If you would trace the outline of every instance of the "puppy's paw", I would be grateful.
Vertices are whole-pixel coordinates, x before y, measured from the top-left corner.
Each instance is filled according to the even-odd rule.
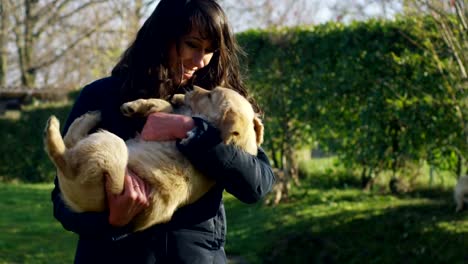
[[[171,105],[172,104],[176,106],[180,106],[185,105],[185,95],[183,94],[176,94],[172,97],[171,101]]]
[[[139,106],[141,105],[141,99],[139,100],[133,101],[125,103],[121,105],[120,110],[124,115],[130,117],[138,113]]]
[[[58,119],[53,115],[48,118],[45,128],[43,132],[43,137],[44,141],[47,140],[54,131],[59,131],[60,123]]]
[[[52,117],[51,115],[47,121],[46,127],[45,131],[50,131],[52,129],[59,129],[59,125],[60,125],[59,121],[56,116],[52,115]]]
[[[172,107],[169,102],[165,101],[165,100],[153,98],[154,99],[140,99],[122,104],[120,108],[121,111],[124,115],[129,117],[134,116],[147,116],[152,113],[159,112],[165,112],[169,113],[173,111]]]

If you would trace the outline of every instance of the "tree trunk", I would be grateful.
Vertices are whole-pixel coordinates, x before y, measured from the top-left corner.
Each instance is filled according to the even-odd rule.
[[[287,202],[289,199],[289,192],[291,185],[292,180],[297,185],[295,186],[300,186],[300,183],[298,169],[298,160],[296,156],[296,151],[292,144],[290,144],[291,140],[286,136],[282,149],[281,154],[282,152],[281,158],[282,168],[274,167],[273,170],[275,174],[276,178],[276,182],[272,192],[272,197],[266,200],[265,204],[271,204],[276,205],[282,202]]]
[[[33,11],[38,3],[38,1],[34,0],[25,0],[25,16],[24,35],[24,39],[21,56],[22,64],[23,65],[21,75],[22,73],[22,84],[26,87],[35,87],[36,70],[32,65],[34,50],[35,43],[36,39],[33,34],[33,28],[35,25],[37,20],[33,14]]]
[[[281,202],[287,201],[289,200],[289,196],[290,182],[283,170],[277,168],[273,168],[273,172],[274,172],[276,178],[276,182],[271,193],[267,199],[265,200],[265,204],[270,205],[277,205]]]
[[[4,87],[6,84],[7,61],[6,44],[7,46],[7,26],[6,7],[7,1],[3,0],[0,0],[0,87]]]
[[[284,156],[283,169],[286,176],[285,178],[291,180],[293,180],[296,185],[296,186],[300,186],[300,183],[298,169],[298,162],[295,149],[290,145],[292,144],[287,144],[285,148]]]
[[[372,190],[375,181],[375,177],[373,177],[373,170],[372,168],[368,169],[367,167],[364,167],[362,172],[361,175],[361,185],[363,189],[363,190],[368,191]]]
[[[462,154],[457,152],[457,159],[456,172],[457,178],[464,176],[464,170],[465,160],[462,155]]]

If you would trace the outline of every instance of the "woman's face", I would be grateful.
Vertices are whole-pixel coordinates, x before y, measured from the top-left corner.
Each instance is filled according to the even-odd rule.
[[[209,64],[210,61],[213,56],[214,52],[213,46],[211,40],[202,38],[198,30],[194,28],[190,33],[182,37],[180,44],[180,49],[178,54],[176,45],[174,44],[170,47],[169,62],[174,78],[175,83],[180,84],[186,84],[188,80],[192,78],[195,71],[204,67]]]

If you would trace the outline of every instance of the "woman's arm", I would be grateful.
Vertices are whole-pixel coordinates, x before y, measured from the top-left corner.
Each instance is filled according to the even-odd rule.
[[[116,232],[108,222],[108,213],[97,213],[93,212],[77,213],[71,210],[64,202],[61,197],[57,177],[54,181],[55,186],[52,192],[51,196],[53,204],[53,210],[54,216],[62,225],[67,230],[85,236],[108,236]],[[126,231],[122,231],[124,234]]]
[[[268,159],[264,151],[260,148],[256,156],[250,154],[242,150],[235,146],[222,144],[218,129],[215,128],[202,119],[198,118],[193,118],[195,122],[194,136],[189,140],[182,141],[177,144],[179,149],[192,163],[201,172],[206,175],[213,178],[222,183],[227,191],[245,203],[252,203],[256,202],[267,194],[271,190],[275,180],[273,172]]]
[[[223,144],[218,129],[214,127],[207,122],[200,118],[195,117],[191,118],[186,116],[174,114],[157,113],[149,115],[141,134],[144,140],[168,140],[178,139],[177,147],[192,163],[198,170],[207,176],[215,179],[224,186],[226,190],[245,203],[254,203],[266,195],[271,189],[275,180],[269,161],[264,152],[260,147],[256,156],[247,153],[235,146]],[[183,139],[189,130],[192,130],[192,136],[188,139]]]

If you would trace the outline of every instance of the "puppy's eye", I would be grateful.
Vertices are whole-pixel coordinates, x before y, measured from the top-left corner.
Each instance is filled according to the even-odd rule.
[[[211,93],[210,94],[209,92],[207,96],[210,101],[212,98]]]

